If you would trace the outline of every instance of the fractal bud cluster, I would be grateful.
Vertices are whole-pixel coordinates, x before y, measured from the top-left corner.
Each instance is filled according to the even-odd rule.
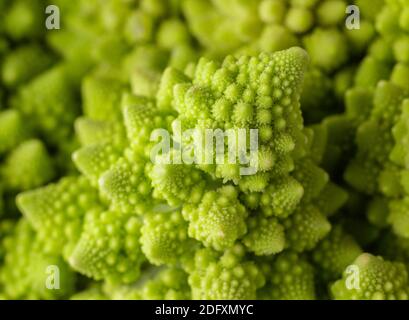
[[[177,299],[220,300],[409,299],[409,1],[403,0],[69,0],[0,0],[0,299],[89,299],[114,300]],[[197,136],[210,132],[237,132],[206,149],[206,162],[195,152],[203,147]],[[245,145],[245,163],[239,153],[231,155],[230,143],[240,147],[239,131],[248,143],[256,131],[256,147]],[[60,28],[48,29],[45,23],[49,5],[59,9]],[[164,132],[169,143],[157,146]],[[220,158],[220,146],[226,151]]]

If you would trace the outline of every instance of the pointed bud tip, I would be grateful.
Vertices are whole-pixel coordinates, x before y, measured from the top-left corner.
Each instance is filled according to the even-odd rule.
[[[288,48],[287,52],[292,55],[295,59],[299,60],[301,63],[306,65],[309,64],[309,56],[306,50],[305,50],[300,47],[293,47],[289,49]]]

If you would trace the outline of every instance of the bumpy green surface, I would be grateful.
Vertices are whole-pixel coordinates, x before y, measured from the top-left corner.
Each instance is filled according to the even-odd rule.
[[[82,1],[54,0],[61,13],[61,30],[48,30],[44,27],[46,0],[0,0],[0,299],[279,299],[409,299],[407,266],[409,255],[409,6],[406,0],[102,0]],[[346,6],[355,4],[360,10],[360,29],[346,27]],[[205,149],[198,136],[205,137],[208,129],[227,135]],[[241,154],[227,154],[228,147],[242,138],[243,129],[247,144],[240,145]],[[256,151],[250,144],[251,130],[257,129]],[[225,152],[219,158],[215,153],[223,147]]]
[[[236,299],[256,299],[256,290],[262,286],[265,280],[262,274],[257,267],[252,261],[246,261],[243,257],[245,253],[244,248],[240,246],[236,246],[225,252],[222,256],[209,249],[199,250],[195,256],[194,269],[189,278],[189,283],[192,289],[192,299],[225,299],[229,300]]]
[[[384,299],[393,300],[397,299],[404,300],[408,300],[408,275],[404,263],[384,261],[381,257],[377,257],[367,253],[364,253],[355,260],[353,265],[357,266],[359,281],[356,287],[349,288],[345,277],[349,277],[345,274],[343,279],[337,281],[332,285],[331,290],[332,295],[337,299],[369,299],[380,300]]]

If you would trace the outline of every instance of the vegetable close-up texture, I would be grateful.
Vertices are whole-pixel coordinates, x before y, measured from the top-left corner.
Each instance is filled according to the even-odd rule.
[[[409,300],[409,0],[0,0],[0,299],[131,300]]]

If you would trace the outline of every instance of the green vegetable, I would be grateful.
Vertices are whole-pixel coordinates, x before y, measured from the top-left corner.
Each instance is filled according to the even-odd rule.
[[[384,299],[395,300],[408,300],[408,277],[406,268],[403,263],[386,261],[380,257],[377,257],[367,253],[363,253],[355,260],[353,265],[356,266],[359,278],[359,285],[353,286],[355,283],[351,282],[352,288],[348,289],[347,282],[348,273],[345,273],[343,279],[336,282],[332,285],[331,290],[332,295],[337,299],[351,299],[355,300],[360,299],[367,299],[380,300]]]
[[[103,0],[81,1],[54,0],[60,11],[61,30],[48,30],[45,25],[47,0],[0,0],[0,299],[140,300],[145,299],[279,299],[409,299],[407,265],[409,258],[409,5],[405,0],[169,0]],[[348,5],[357,5],[360,10],[359,29],[349,27]]]
[[[6,299],[55,299],[67,297],[74,292],[75,276],[73,272],[60,256],[46,253],[44,249],[43,245],[29,225],[28,221],[23,218],[14,226],[13,231],[2,240],[5,252],[4,257],[4,264],[1,270],[0,277],[0,282]],[[48,282],[49,288],[46,285]]]

